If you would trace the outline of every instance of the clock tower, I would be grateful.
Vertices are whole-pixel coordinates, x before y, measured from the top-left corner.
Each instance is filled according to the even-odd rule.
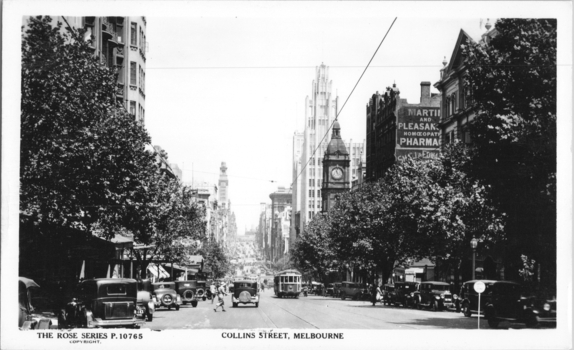
[[[350,159],[349,154],[343,141],[340,134],[340,126],[337,120],[333,125],[333,129],[332,136],[323,158],[323,179],[321,192],[322,200],[322,212],[326,213],[333,205],[335,201],[339,199],[339,194],[350,189],[350,173],[349,175]]]

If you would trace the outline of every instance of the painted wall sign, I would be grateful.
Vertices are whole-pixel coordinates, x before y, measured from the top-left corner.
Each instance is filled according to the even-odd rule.
[[[440,149],[440,130],[438,126],[440,119],[440,107],[404,107],[399,110],[397,121],[397,136],[396,138],[398,146],[403,149]]]

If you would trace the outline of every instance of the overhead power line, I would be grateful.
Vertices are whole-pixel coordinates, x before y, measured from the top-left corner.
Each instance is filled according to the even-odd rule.
[[[320,147],[322,143],[328,135],[334,124],[338,119],[339,116],[358,85],[376,55],[394,24],[397,18],[396,16],[388,29],[385,35],[379,44],[368,63],[365,67],[363,71],[352,90],[349,94],[343,105],[336,115],[335,118],[327,130],[327,131],[318,144],[298,175],[297,176],[291,185],[291,188],[295,184],[297,180],[306,168],[310,161],[314,158],[315,154]]]

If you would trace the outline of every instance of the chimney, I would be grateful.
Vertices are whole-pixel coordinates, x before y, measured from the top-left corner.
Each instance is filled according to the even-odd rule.
[[[427,81],[425,81],[420,83],[421,87],[421,99],[420,97],[421,104],[425,99],[429,99],[431,96],[430,91],[430,87],[431,83]]]

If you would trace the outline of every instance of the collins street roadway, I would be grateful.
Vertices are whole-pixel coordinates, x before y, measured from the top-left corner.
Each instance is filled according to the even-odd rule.
[[[232,308],[230,292],[225,298],[225,313],[219,308],[217,312],[213,311],[216,301],[212,304],[210,300],[200,301],[196,309],[189,305],[182,305],[179,311],[163,309],[155,310],[154,319],[143,327],[155,330],[178,329],[254,329],[258,328],[315,329],[477,329],[477,315],[468,318],[459,313],[448,311],[435,312],[428,310],[405,309],[401,307],[377,305],[373,307],[370,302],[362,301],[342,300],[329,297],[315,296],[301,296],[297,299],[283,299],[275,297],[272,289],[266,289],[261,295],[259,306],[240,304],[237,308]],[[503,322],[498,326],[502,329],[514,328],[524,328],[523,324]],[[481,328],[489,328],[487,323],[481,316]]]

